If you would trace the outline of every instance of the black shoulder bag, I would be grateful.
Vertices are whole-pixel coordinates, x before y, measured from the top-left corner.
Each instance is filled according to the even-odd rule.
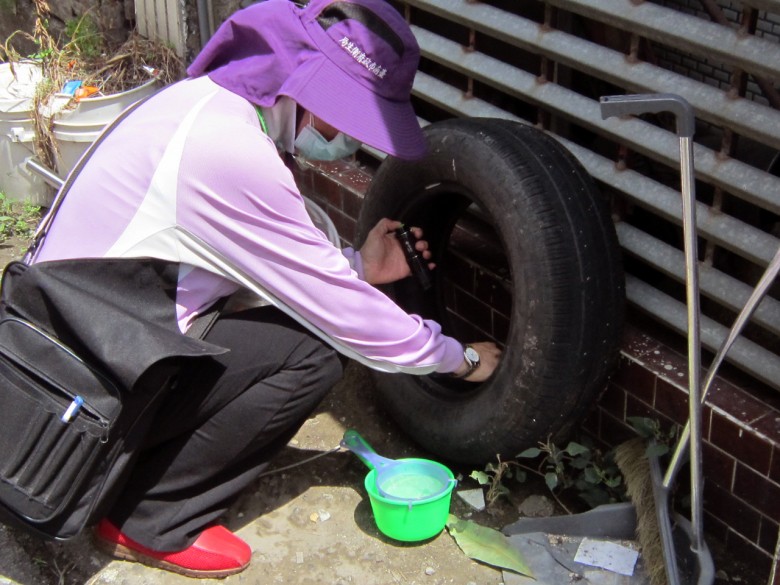
[[[200,340],[217,315],[218,308],[201,317],[184,337],[176,324],[174,304],[178,265],[152,259],[97,259],[30,263],[77,172],[72,172],[37,231],[24,260],[7,265],[0,290],[0,520],[45,537],[66,540],[103,517],[126,478],[155,413],[166,394],[175,390],[176,373],[196,360],[227,351]],[[78,164],[77,171],[97,146],[96,142]],[[129,114],[128,109],[102,136]]]

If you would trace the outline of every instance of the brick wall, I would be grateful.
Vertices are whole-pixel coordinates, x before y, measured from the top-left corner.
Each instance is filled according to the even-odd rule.
[[[710,548],[719,547],[754,568],[768,585],[780,585],[780,569],[776,555],[780,530],[780,411],[776,397],[772,396],[763,401],[734,384],[718,379],[711,389],[703,413],[703,432],[705,527]],[[625,419],[632,416],[646,416],[668,424],[683,424],[687,419],[687,359],[633,325],[629,325],[625,333],[619,367],[585,424],[585,429],[607,445],[616,445],[630,436],[632,432]],[[302,192],[323,207],[334,222],[346,246],[355,241],[356,223],[363,196],[371,180],[371,171],[346,162],[326,163],[310,170],[298,172],[296,177]],[[494,271],[464,260],[453,288],[448,306],[464,316],[480,315],[478,328],[486,332],[497,323],[491,331],[494,338],[502,339],[502,327],[509,325],[506,317],[509,300],[489,293],[499,288],[490,286]],[[688,467],[684,467],[678,481],[684,487]]]
[[[660,66],[724,90],[728,90],[731,82],[731,70],[718,63],[713,63],[705,59],[695,58],[683,51],[659,45],[654,47],[654,52]],[[755,29],[756,36],[774,40],[780,40],[780,14],[758,11]],[[656,3],[709,20],[710,18],[703,8],[702,0],[656,0]],[[723,16],[738,29],[745,5],[741,2],[732,0],[717,0],[717,4]],[[751,77],[747,82],[744,94],[747,98],[766,105],[767,101],[758,85]]]

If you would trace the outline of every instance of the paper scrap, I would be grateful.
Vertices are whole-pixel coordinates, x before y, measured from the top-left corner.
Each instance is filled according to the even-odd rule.
[[[486,508],[483,490],[480,488],[476,489],[460,490],[456,492],[461,499],[474,509],[478,511],[482,511]]]
[[[633,549],[613,542],[596,540],[584,538],[581,543],[574,558],[576,562],[609,570],[627,576],[632,576],[639,553]]]

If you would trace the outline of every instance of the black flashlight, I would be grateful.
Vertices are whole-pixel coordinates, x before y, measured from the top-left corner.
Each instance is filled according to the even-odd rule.
[[[396,236],[401,244],[403,251],[412,273],[421,288],[425,291],[431,288],[432,282],[429,269],[422,253],[417,251],[415,247],[417,240],[411,230],[402,225],[400,228],[396,229]]]

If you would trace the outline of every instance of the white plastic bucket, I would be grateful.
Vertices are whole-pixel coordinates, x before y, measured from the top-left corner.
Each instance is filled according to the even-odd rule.
[[[39,64],[32,62],[20,62],[12,65],[8,63],[0,64],[0,189],[10,200],[21,201],[28,201],[36,205],[48,205],[53,198],[54,190],[38,175],[26,167],[27,160],[35,157],[35,131],[32,117],[36,87],[43,77]]]
[[[85,152],[91,143],[97,139],[105,127],[128,107],[143,98],[156,92],[162,86],[155,78],[131,90],[105,96],[91,97],[80,100],[75,108],[55,114],[52,125],[52,132],[57,149],[56,158],[56,173],[64,179]]]

